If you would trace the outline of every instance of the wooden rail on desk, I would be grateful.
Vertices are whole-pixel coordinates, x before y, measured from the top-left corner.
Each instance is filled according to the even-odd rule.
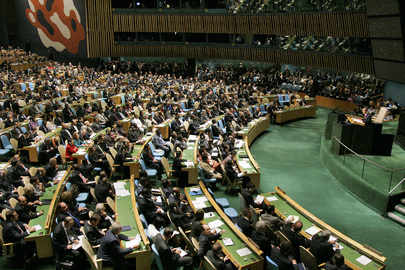
[[[286,194],[281,188],[277,187],[275,189],[277,194],[281,197],[290,205],[295,209],[318,226],[325,230],[329,230],[332,234],[336,236],[346,244],[374,259],[378,262],[382,264],[386,261],[386,257],[382,256],[380,253],[365,246],[357,242],[340,232],[335,229],[321,220],[305,209],[293,200],[288,196]],[[354,269],[358,269],[358,267],[348,265]]]
[[[244,141],[245,143],[244,145],[245,151],[247,154],[249,158],[249,159],[255,168],[258,173],[260,173],[260,167],[252,155],[250,151],[249,145],[248,142],[248,137],[245,137]]]
[[[251,249],[258,255],[261,256],[264,252],[257,248],[255,244],[253,244],[239,229],[238,230],[234,224],[218,205],[206,188],[203,182],[201,181],[200,180],[199,184],[204,194],[219,215],[227,224],[234,232],[237,236],[243,240],[248,246]]]
[[[70,173],[71,169],[71,166],[69,166],[65,173],[65,174],[58,184],[58,186],[52,199],[47,216],[45,224],[45,230],[49,232],[52,228],[53,223],[56,209],[56,205],[60,198],[61,193],[63,190],[65,186],[67,178]]]
[[[135,217],[136,222],[143,242],[144,242],[145,246],[147,246],[150,244],[149,239],[148,239],[144,230],[144,228],[140,219],[140,218],[136,202],[135,188],[134,179],[134,178],[135,177],[131,176],[130,183],[131,200],[133,207],[133,213]]]

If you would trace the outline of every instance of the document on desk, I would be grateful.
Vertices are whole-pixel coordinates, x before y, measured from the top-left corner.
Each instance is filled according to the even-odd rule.
[[[130,192],[128,190],[124,189],[119,189],[121,190],[116,190],[116,195],[120,197],[123,197],[130,196]]]
[[[205,196],[201,196],[199,197],[195,197],[195,201],[204,202],[208,201],[208,200]]]
[[[197,192],[197,193],[201,191],[201,189],[197,187],[196,189],[196,187],[192,187],[191,189],[190,187],[190,192]]]
[[[312,226],[306,230],[304,231],[307,233],[312,236],[316,234],[322,230],[314,225]]]
[[[252,253],[249,248],[245,247],[246,248],[239,249],[235,252],[237,252],[239,256],[243,257],[251,254]]]
[[[134,248],[135,246],[139,246],[139,245],[141,241],[141,239],[140,234],[137,234],[135,238],[135,239],[128,241],[125,242],[126,248]]]
[[[260,195],[257,195],[254,201],[256,204],[262,204],[264,200],[264,197]]]
[[[250,163],[246,160],[241,160],[240,159],[239,164],[242,168],[247,169],[251,168]]]
[[[356,259],[356,261],[363,265],[365,265],[369,264],[372,260],[367,257],[363,255],[361,256],[360,257]]]
[[[224,237],[223,242],[225,246],[230,246],[234,244],[231,238],[225,238]]]
[[[205,219],[209,218],[214,217],[214,213],[212,212],[206,212],[208,213],[204,213],[204,219]]]
[[[275,196],[268,196],[270,197],[266,197],[266,198],[269,202],[276,201],[279,199]]]
[[[38,231],[42,229],[41,225],[37,224],[38,225],[34,225],[33,228],[36,230],[34,231]]]
[[[82,240],[84,236],[83,235],[79,235],[81,236],[78,236],[79,239],[78,243],[73,243],[72,245],[72,249],[75,250],[80,249],[78,248],[82,247]]]
[[[219,227],[224,224],[222,221],[217,219],[218,220],[215,220],[211,222],[208,223],[208,225],[210,228],[211,229],[215,229]]]
[[[194,166],[194,163],[191,161],[186,161],[184,162],[186,166],[187,167],[189,168]]]
[[[206,208],[205,202],[201,201],[192,201],[195,208],[197,209],[201,209]]]

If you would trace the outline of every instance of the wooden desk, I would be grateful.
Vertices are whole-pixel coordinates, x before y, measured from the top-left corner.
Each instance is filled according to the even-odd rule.
[[[132,230],[123,232],[121,233],[129,237],[136,237],[139,233],[141,237],[140,248],[127,255],[126,254],[126,258],[136,258],[136,269],[142,269],[149,270],[151,267],[151,253],[150,244],[148,238],[147,238],[141,221],[139,215],[136,202],[134,182],[132,177],[130,181],[118,181],[125,184],[125,189],[130,192],[130,196],[120,196],[116,195],[115,202],[115,211],[118,215],[116,220],[123,226],[130,226]]]
[[[124,94],[119,94],[117,95],[111,97],[111,98],[114,104],[117,105],[122,105],[122,96],[126,95]]]
[[[35,144],[23,147],[22,150],[24,150],[28,151],[29,155],[29,158],[30,162],[34,163],[39,162],[38,155],[39,157],[39,147],[43,144],[45,139],[47,138],[51,138],[59,134],[61,130],[61,128],[57,128],[57,129],[51,132],[46,133],[44,138],[40,141]]]
[[[316,96],[316,102],[317,106],[318,106],[334,110],[337,109],[341,111],[347,112],[351,112],[355,111],[358,107],[355,103],[349,101],[336,99],[334,98],[327,97],[321,96]]]
[[[132,158],[133,159],[123,163],[124,166],[128,166],[130,170],[130,177],[139,178],[141,169],[140,168],[139,160],[143,151],[144,147],[150,142],[154,134],[152,133],[148,133],[141,139],[142,143],[134,145],[131,155]]]
[[[200,180],[199,186],[189,187],[185,187],[185,194],[191,207],[196,213],[195,201],[198,197],[202,197],[206,200],[204,203],[206,207],[202,209],[208,212],[212,211],[214,217],[206,218],[202,221],[206,224],[219,219],[223,224],[219,228],[225,231],[222,235],[222,239],[218,240],[222,247],[223,252],[228,256],[233,264],[239,269],[262,270],[264,265],[264,261],[262,256],[263,252],[259,249],[240,231],[236,227],[217,204],[201,181]],[[248,255],[241,257],[236,251],[243,248],[247,248],[252,252]],[[202,195],[190,195],[190,188],[198,188],[202,191]],[[231,238],[234,244],[229,246],[224,245],[223,240],[225,238]],[[211,208],[208,211],[207,208]]]
[[[281,124],[287,122],[304,118],[313,117],[317,116],[316,115],[316,107],[307,105],[308,106],[304,106],[286,110],[282,111],[276,111],[275,114],[276,118],[275,122],[279,124]]]
[[[34,219],[30,220],[29,226],[41,225],[41,229],[32,233],[25,238],[26,241],[35,241],[37,252],[38,258],[48,258],[53,256],[53,250],[51,238],[50,236],[53,228],[53,221],[54,223],[56,209],[60,199],[60,196],[64,189],[68,176],[70,173],[71,168],[69,167],[64,173],[58,184],[47,188],[43,195],[40,198],[40,200],[51,200],[51,203],[48,205],[42,205],[37,207],[37,212],[42,210],[44,214]]]
[[[385,268],[384,262],[387,260],[382,254],[353,240],[324,222],[305,209],[293,200],[282,190],[278,187],[276,187],[276,192],[271,192],[263,194],[265,203],[269,205],[274,205],[278,216],[283,219],[290,215],[298,216],[300,220],[303,224],[303,228],[301,234],[308,239],[312,236],[305,232],[306,230],[314,225],[320,229],[325,230],[329,230],[334,236],[338,238],[338,242],[343,248],[340,252],[345,258],[345,263],[354,270],[381,270]],[[369,264],[363,265],[355,260],[363,255],[373,260]],[[270,200],[267,198],[271,197]]]
[[[160,124],[155,126],[155,128],[158,128],[161,134],[164,139],[168,139],[169,138],[169,134],[170,124],[173,120],[173,118],[171,119],[169,119],[164,122]]]
[[[125,119],[119,120],[119,123],[123,128],[126,134],[128,134],[129,129],[131,125],[131,119],[127,118]]]
[[[239,133],[239,135],[242,135],[244,143],[243,147],[237,151],[237,163],[239,170],[249,177],[252,183],[255,184],[256,188],[260,188],[260,168],[258,164],[251,153],[249,147],[251,143],[255,140],[255,138],[265,131],[270,127],[270,119],[267,115],[266,117],[262,117],[249,123],[248,127],[242,129]]]
[[[91,143],[84,145],[79,147],[77,152],[73,154],[71,156],[77,160],[77,164],[81,165],[83,161],[86,157],[87,151],[88,153],[88,148],[93,144]],[[109,128],[106,128],[98,132],[91,138],[92,142],[94,142],[97,138],[99,136],[106,133]]]
[[[199,136],[196,136],[190,135],[187,142],[187,148],[183,150],[182,155],[182,159],[187,161],[188,162],[186,163],[182,163],[187,167],[182,168],[182,170],[187,172],[188,174],[188,184],[197,184],[198,182],[198,164],[197,155],[199,143]],[[190,165],[188,167],[187,163],[191,163],[194,165]]]

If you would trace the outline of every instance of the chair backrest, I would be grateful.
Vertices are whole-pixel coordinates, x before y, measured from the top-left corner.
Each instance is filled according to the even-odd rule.
[[[245,209],[249,207],[247,204],[247,203],[244,197],[243,197],[241,193],[238,193],[238,195],[240,203],[240,209]]]
[[[109,147],[110,152],[113,158],[115,158],[117,154],[117,152],[114,147]]]
[[[14,198],[10,198],[9,201],[10,206],[13,208],[15,208],[18,202],[18,200]]]
[[[6,208],[2,210],[1,214],[4,220],[6,220],[7,209]],[[0,237],[2,237],[2,234],[0,234]]]
[[[112,170],[114,165],[114,160],[110,154],[108,153],[106,153],[106,157],[109,164],[111,168]]]
[[[140,219],[145,229],[146,228],[148,227],[148,224],[144,215],[143,214],[139,214]]]
[[[125,104],[125,95],[121,95],[121,103],[124,104]]]
[[[186,131],[188,131],[189,127],[189,125],[188,121],[184,121],[183,124]]]
[[[150,141],[149,143],[148,141],[148,146],[149,146],[151,151],[154,152],[156,150],[154,144]]]
[[[42,119],[38,119],[37,122],[40,127],[43,125],[43,120]]]
[[[267,265],[266,269],[271,270],[278,270],[279,268],[277,263],[272,260],[269,256],[266,256]]]
[[[158,269],[159,270],[164,270],[162,262],[160,258],[160,256],[156,247],[154,243],[151,246],[152,251],[154,255],[154,262],[155,262]]]
[[[194,246],[189,237],[185,234],[184,230],[180,227],[178,227],[178,229],[183,238],[186,242],[187,246],[188,246],[189,250],[193,251],[194,255],[197,251]]]
[[[29,172],[32,177],[36,175],[37,174],[38,168],[34,167],[31,167],[29,170]]]
[[[191,241],[193,245],[196,250],[199,250],[199,244],[198,240],[194,237],[191,237]]]
[[[10,145],[10,142],[7,136],[3,134],[3,135],[0,136],[1,141],[3,146],[3,148],[5,148]]]
[[[95,194],[95,190],[92,186],[90,189],[90,193],[93,198],[96,202],[98,202],[97,198]]]
[[[108,205],[114,212],[115,213],[116,211],[115,204],[114,200],[110,197],[108,197],[107,196],[106,201]]]
[[[139,162],[143,171],[145,171],[147,169],[145,164],[143,160],[144,159],[139,159]]]
[[[21,186],[20,185],[17,189],[17,192],[19,196],[24,196],[25,192],[23,187]]]
[[[14,138],[10,138],[10,142],[15,152],[16,151],[18,150],[18,140],[17,140]]]
[[[90,263],[91,267],[92,270],[96,270],[101,269],[103,268],[99,268],[97,262],[97,257],[91,245],[86,237],[83,237],[82,240],[82,247],[85,252],[88,259]]]
[[[63,163],[67,162],[66,161],[66,147],[63,145],[59,145],[58,148],[59,153],[61,157]]]
[[[304,248],[304,247],[301,246],[299,247],[300,251],[300,256],[302,261],[307,268],[307,269],[312,270],[318,270],[318,268],[317,261],[315,257],[309,250]]]
[[[216,270],[216,269],[215,265],[211,262],[207,256],[204,256],[204,262],[203,260],[204,268],[204,269],[209,270]]]
[[[280,231],[276,231],[275,233],[276,235],[280,240],[281,241],[288,242],[292,242]]]
[[[20,126],[22,127],[20,128],[23,134],[24,132],[24,135],[27,131],[27,130],[24,126]]]
[[[166,157],[162,157],[161,160],[161,162],[165,170],[165,172],[167,176],[168,177],[172,176],[171,175],[170,169],[168,161]]]

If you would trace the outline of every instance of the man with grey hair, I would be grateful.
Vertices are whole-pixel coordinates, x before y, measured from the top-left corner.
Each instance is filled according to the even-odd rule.
[[[322,231],[320,231],[320,232],[313,236],[311,243],[310,250],[312,254],[316,257],[318,265],[319,264],[324,263],[328,261],[333,257],[334,253],[333,245],[334,245],[336,241],[330,239],[331,233],[330,231],[326,230]]]
[[[103,260],[103,265],[109,266],[113,266],[114,269],[127,269],[128,265],[125,259],[125,255],[129,254],[136,249],[139,248],[139,244],[135,246],[128,248],[120,248],[120,240],[128,241],[134,239],[121,234],[122,228],[121,224],[117,223],[118,222],[113,222],[110,229],[102,239],[98,252],[97,257]]]

